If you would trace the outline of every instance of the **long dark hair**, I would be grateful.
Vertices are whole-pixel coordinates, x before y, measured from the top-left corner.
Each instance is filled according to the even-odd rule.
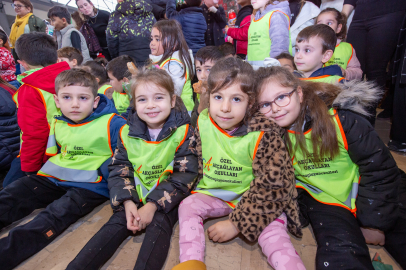
[[[187,70],[189,74],[189,78],[193,78],[194,74],[193,68],[193,64],[191,58],[189,54],[189,50],[180,25],[176,20],[161,20],[154,24],[153,28],[155,28],[160,32],[162,44],[164,51],[163,55],[161,59],[157,64],[159,65],[167,59],[172,57],[172,55],[175,51],[179,51],[179,59],[182,63],[184,67],[184,72],[182,76],[185,76]]]
[[[272,67],[268,68],[261,68],[256,72],[257,90],[257,100],[262,91],[267,91],[266,87],[269,82],[275,82],[286,88],[295,89],[301,88],[303,93],[303,99],[300,105],[300,113],[298,117],[291,126],[285,129],[295,127],[295,135],[297,144],[293,147],[288,135],[284,136],[285,142],[290,153],[292,154],[299,149],[307,157],[312,159],[316,162],[322,157],[329,155],[333,158],[339,153],[339,147],[334,120],[332,115],[328,112],[328,108],[332,106],[334,100],[341,91],[341,88],[332,84],[306,81],[302,81],[297,78],[290,72],[286,69],[281,67]],[[305,137],[302,128],[309,119],[311,119],[311,137],[313,156],[311,157],[306,145]]]

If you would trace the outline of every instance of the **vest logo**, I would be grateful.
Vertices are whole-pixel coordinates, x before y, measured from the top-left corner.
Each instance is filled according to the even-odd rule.
[[[212,159],[212,156],[207,163],[206,161],[203,157],[203,162],[205,166],[204,167],[205,169],[206,167],[209,172],[210,170],[210,166],[214,165],[212,164],[210,164],[210,163]]]
[[[65,157],[67,153],[67,145],[66,145],[64,150],[61,152],[63,158],[64,157]]]
[[[136,171],[138,174],[142,174],[144,172],[141,171],[142,163],[141,166],[140,165]]]

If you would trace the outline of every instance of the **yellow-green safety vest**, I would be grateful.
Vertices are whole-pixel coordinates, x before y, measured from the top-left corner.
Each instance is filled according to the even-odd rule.
[[[342,81],[343,79],[344,81],[344,77],[343,77],[336,75],[321,75],[323,76],[314,77],[304,78],[300,78],[300,80],[308,81],[319,82],[329,83],[334,84]]]
[[[333,116],[336,129],[339,146],[339,155],[333,158],[328,156],[320,157],[318,162],[312,159],[312,153],[310,152],[310,157],[304,156],[301,150],[296,150],[291,157],[295,171],[296,187],[304,189],[316,200],[322,203],[342,207],[350,211],[356,216],[356,206],[355,204],[358,192],[358,186],[360,177],[358,167],[351,159],[348,153],[348,147],[346,137],[339,118],[335,110],[330,108],[329,113]],[[303,135],[305,135],[307,149],[312,150],[311,133],[311,129]],[[296,144],[295,131],[288,130],[288,135],[294,148]]]
[[[110,85],[105,85],[101,86],[98,90],[99,95],[100,94],[104,94],[105,96],[106,91],[112,88],[112,86]]]
[[[53,94],[35,87],[31,85],[25,84],[26,85],[33,88],[38,91],[38,92],[41,97],[42,101],[43,101],[46,112],[46,116],[48,124],[49,128],[54,119],[54,116],[58,116],[62,115],[60,109],[56,107],[56,104],[54,99]],[[12,98],[15,103],[17,108],[19,107],[18,96],[21,88],[19,88]],[[23,142],[22,137],[23,131],[21,131],[20,134],[20,149],[21,149]]]
[[[51,156],[38,173],[38,175],[56,178],[57,180],[75,182],[97,183],[101,181],[102,177],[98,175],[98,170],[103,163],[108,159],[113,156],[113,152],[110,142],[110,123],[112,119],[116,114],[112,113],[100,117],[92,121],[86,123],[74,125],[61,120],[54,119],[50,131],[46,152],[47,155]],[[60,147],[60,153],[58,153],[58,144]]]
[[[129,136],[129,126],[125,125],[121,128],[120,137],[123,145],[127,151],[128,158],[134,169],[134,176],[135,190],[131,183],[128,182],[129,192],[136,191],[139,198],[140,198],[140,202],[147,203],[146,198],[155,188],[173,172],[174,160],[175,153],[185,140],[189,129],[189,124],[177,128],[170,136],[160,141],[146,141],[142,139]]]
[[[127,107],[128,108],[130,104],[130,100],[127,94],[125,93],[120,93],[116,91],[114,91],[112,95],[113,100],[116,108],[119,114],[121,114],[127,111]]]
[[[39,68],[33,69],[25,71],[25,72],[18,75],[17,76],[17,81],[21,84],[25,84],[22,82],[22,78],[23,79],[33,73],[43,68],[41,67]]]
[[[252,169],[252,164],[256,154],[259,143],[263,135],[260,131],[251,132],[244,136],[230,136],[215,123],[208,113],[207,108],[200,113],[197,126],[198,126],[202,144],[203,176],[194,192],[201,193],[218,198],[226,202],[232,209],[240,201],[241,197],[249,188],[254,176]]]
[[[288,15],[278,10],[270,11],[258,20],[252,19],[248,32],[247,60],[251,65],[262,66],[264,59],[270,57],[270,54],[272,42],[269,35],[270,24],[272,15],[276,12],[281,12],[287,17],[290,25],[290,19]],[[292,46],[290,36],[290,26],[289,28],[289,53],[292,54]]]
[[[351,44],[346,42],[342,42],[336,46],[333,56],[330,59],[325,65],[326,66],[334,65],[338,65],[344,69],[347,69],[348,64],[352,58],[353,54],[353,48]]]
[[[182,100],[188,111],[188,113],[192,111],[194,107],[193,94],[193,89],[191,83],[191,81],[187,67],[183,66],[182,62],[178,59],[171,57],[162,62],[160,65],[161,69],[165,65],[171,61],[175,61],[179,63],[185,70],[185,79],[186,81],[183,87],[181,96],[180,96]]]

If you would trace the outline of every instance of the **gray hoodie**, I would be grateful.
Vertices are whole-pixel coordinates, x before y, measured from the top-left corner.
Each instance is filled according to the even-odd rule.
[[[270,57],[273,58],[284,52],[289,52],[289,43],[290,41],[289,36],[289,32],[290,20],[282,13],[285,13],[290,19],[291,15],[288,1],[282,1],[280,2],[276,1],[272,4],[269,4],[262,13],[258,10],[255,16],[255,20],[259,19],[269,12],[274,10],[278,10],[282,12],[276,12],[272,15],[271,20],[269,32],[269,36],[272,42],[270,53]]]

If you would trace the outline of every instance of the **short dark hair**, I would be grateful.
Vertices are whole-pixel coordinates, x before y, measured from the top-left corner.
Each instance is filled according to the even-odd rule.
[[[233,44],[229,43],[230,42],[225,42],[225,43],[219,46],[218,49],[222,52],[224,56],[228,56],[230,55],[235,56],[236,52]]]
[[[60,49],[57,52],[59,58],[63,57],[64,58],[68,58],[70,62],[71,61],[74,59],[78,60],[77,61],[77,65],[81,65],[83,61],[83,56],[81,52],[77,49],[73,47],[64,47]]]
[[[283,52],[274,58],[277,60],[283,59],[287,59],[291,61],[294,68],[295,70],[296,68],[296,64],[295,66],[294,58],[291,54],[286,52]]]
[[[57,45],[53,38],[46,33],[38,32],[32,32],[21,35],[17,40],[15,48],[17,54],[20,59],[24,61],[28,64],[34,66],[42,66],[44,67],[53,64],[57,63]]]
[[[303,29],[298,35],[296,41],[298,43],[300,43],[304,41],[309,41],[310,38],[315,37],[320,37],[322,40],[322,45],[323,49],[322,53],[326,52],[327,50],[331,50],[334,52],[336,46],[337,40],[336,34],[332,28],[326,25],[322,24],[319,24],[315,25],[309,26]]]
[[[186,0],[186,3],[188,7],[199,7],[201,4],[202,0]]]
[[[96,78],[90,73],[82,69],[75,69],[77,68],[73,69],[66,70],[62,72],[56,77],[55,82],[55,91],[57,95],[59,90],[60,89],[67,86],[77,86],[90,87],[93,95],[96,97],[98,92],[98,84]]]
[[[3,42],[3,46],[7,43],[8,39],[8,37],[6,33],[2,30],[0,28],[0,38]]]
[[[131,57],[127,55],[122,55],[120,56],[115,58],[108,63],[106,67],[106,71],[111,73],[117,80],[121,81],[124,77],[129,78],[132,76],[128,68],[127,63],[131,62],[135,64],[136,64],[135,60]]]
[[[195,60],[200,62],[200,64],[204,64],[207,61],[211,61],[216,62],[225,56],[223,54],[218,47],[214,46],[207,46],[202,48],[196,53]]]
[[[71,22],[71,15],[68,10],[67,8],[60,6],[53,6],[53,7],[49,9],[48,14],[48,18],[57,17],[61,19],[65,18],[68,24],[72,23]]]
[[[87,71],[97,78],[99,79],[99,85],[102,85],[106,83],[108,79],[107,71],[106,70],[103,66],[102,63],[94,61],[88,61],[82,65],[82,69],[86,70]]]

